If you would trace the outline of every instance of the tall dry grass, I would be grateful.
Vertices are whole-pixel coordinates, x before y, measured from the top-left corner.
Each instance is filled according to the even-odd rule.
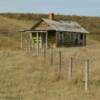
[[[93,99],[98,100],[100,91],[100,80],[99,73],[100,69],[99,65],[100,61],[99,60],[100,58],[98,54],[100,53],[99,49],[99,45],[97,48],[94,48],[90,49],[90,47],[82,48],[66,48],[68,49],[63,48],[61,49],[62,53],[62,64],[61,77],[59,80],[58,75],[58,66],[59,68],[58,61],[58,50],[55,50],[54,57],[54,63],[52,66],[50,63],[50,58],[49,51],[46,53],[48,54],[46,57],[46,62],[45,64],[43,58],[42,54],[39,56],[34,56],[33,58],[32,54],[29,54],[23,51],[18,51],[20,50],[14,51],[11,50],[7,51],[0,51],[0,98],[3,100],[50,100],[67,100],[65,99],[72,100],[95,100]],[[87,56],[91,63],[90,64],[91,68],[90,79],[91,79],[90,90],[86,93],[85,94],[84,87],[84,60],[85,56]],[[73,74],[73,78],[72,82],[69,82],[68,79],[68,67],[69,59],[72,55],[74,58]]]

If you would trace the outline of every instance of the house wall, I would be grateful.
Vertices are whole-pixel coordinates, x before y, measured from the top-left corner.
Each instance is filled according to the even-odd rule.
[[[66,32],[58,32],[57,35],[58,33],[57,38],[58,43],[57,41],[58,44],[56,45],[61,46],[73,46],[78,45],[76,46],[81,45],[85,45],[86,43],[86,34],[82,33],[78,33]]]
[[[82,46],[80,45],[86,45],[86,34],[78,33],[74,33],[70,32],[72,33],[66,32],[61,32],[51,31],[47,31],[49,32],[41,33],[43,32],[38,33],[39,38],[38,42],[39,40],[39,46],[42,48],[43,47],[46,45],[46,34],[48,34],[47,43],[48,41],[48,47],[57,47],[66,46],[64,47],[71,46],[80,46],[78,45]],[[34,47],[35,46],[37,46],[38,45],[37,38],[37,34],[35,33],[33,33],[32,38]],[[82,41],[81,37],[82,38],[84,39]],[[82,37],[81,36],[82,34]]]
[[[38,32],[38,39],[37,39],[37,32],[32,33],[32,40],[33,40],[33,44],[36,47],[38,46],[38,42],[39,42],[39,46],[41,48],[46,46],[46,42],[47,42],[48,47],[56,47],[56,32],[55,31],[48,31],[48,32]],[[46,36],[47,36],[47,41],[46,41]],[[37,41],[38,40],[38,41]]]
[[[40,45],[42,45],[42,46],[46,44],[46,47],[48,45],[50,47],[62,46],[66,46],[81,45],[86,45],[86,34],[82,33],[67,32],[57,32],[52,30],[52,29],[45,21],[41,21],[33,27],[32,30],[38,31],[38,32],[42,31],[46,31],[46,33],[41,33],[37,34],[39,35],[39,40],[38,40]],[[37,35],[33,35],[33,38],[37,38]],[[36,42],[35,45],[37,44]],[[50,31],[51,29],[52,31]]]
[[[51,47],[56,47],[56,31],[48,31],[48,46]]]
[[[47,24],[43,21],[41,21],[38,25],[37,24],[35,28],[34,26],[34,30],[45,30],[50,28],[48,24]]]
[[[32,33],[32,45],[33,43],[34,47],[37,47],[39,42],[39,47],[42,48],[43,44],[45,44],[45,38],[44,40],[45,36],[44,37],[45,33],[42,33],[42,34],[38,32],[38,38],[37,36],[37,32],[33,32],[35,33]]]

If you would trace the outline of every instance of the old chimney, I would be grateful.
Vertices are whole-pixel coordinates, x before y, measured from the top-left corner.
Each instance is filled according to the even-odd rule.
[[[50,13],[49,15],[49,19],[52,20],[54,20],[54,13]]]

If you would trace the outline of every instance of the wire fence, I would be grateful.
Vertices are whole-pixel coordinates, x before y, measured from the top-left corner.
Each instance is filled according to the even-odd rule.
[[[85,90],[86,91],[88,91],[89,85],[89,71],[90,73],[89,65],[90,67],[89,63],[90,64],[88,59],[77,59],[73,57],[69,57],[69,59],[65,54],[65,52],[63,52],[59,49],[61,48],[56,49],[52,48],[47,49],[47,48],[35,48],[31,49],[27,49],[26,52],[30,52],[33,56],[34,57],[38,56],[40,58],[40,62],[37,63],[45,64],[49,66],[52,66],[53,69],[56,69],[58,76],[59,80],[62,76],[65,77],[70,81],[78,79],[79,81],[83,81],[84,82]]]
[[[53,70],[57,69],[56,70],[58,78],[58,79],[62,78],[62,76],[69,80],[70,81],[77,80],[76,83],[79,80],[83,81],[86,93],[89,89],[90,88],[90,84],[91,84],[93,79],[92,76],[93,76],[92,73],[94,74],[94,73],[96,69],[92,66],[95,66],[97,62],[100,63],[100,58],[95,59],[95,58],[88,59],[86,58],[82,58],[80,57],[76,58],[73,56],[67,56],[66,51],[63,52],[61,48],[49,48],[43,47],[45,48],[39,48],[39,45],[37,48],[32,46],[30,41],[25,40],[25,43],[23,48],[26,52],[30,54],[34,57],[38,57],[39,61],[38,59],[38,64],[44,65],[52,67]],[[99,67],[99,63],[96,68]]]

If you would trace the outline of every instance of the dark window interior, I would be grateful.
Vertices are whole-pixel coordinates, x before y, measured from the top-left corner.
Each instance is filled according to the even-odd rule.
[[[84,35],[82,34],[80,34],[80,39],[83,40]]]

